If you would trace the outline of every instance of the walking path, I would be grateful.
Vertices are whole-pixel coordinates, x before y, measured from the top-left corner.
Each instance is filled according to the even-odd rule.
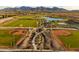
[[[0,19],[0,23],[3,23],[9,21],[13,19],[13,17],[8,17],[10,18],[6,18]]]

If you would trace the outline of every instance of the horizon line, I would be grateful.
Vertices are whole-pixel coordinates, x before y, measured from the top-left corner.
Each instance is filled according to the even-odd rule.
[[[73,7],[71,6],[26,6],[22,5],[22,6],[0,6],[0,9],[9,8],[21,7],[24,6],[25,7],[34,7],[32,8],[40,7],[44,7],[51,8],[55,7],[62,8],[68,10],[79,10],[79,9],[68,9],[64,7]],[[77,7],[78,7],[78,6],[77,5]]]

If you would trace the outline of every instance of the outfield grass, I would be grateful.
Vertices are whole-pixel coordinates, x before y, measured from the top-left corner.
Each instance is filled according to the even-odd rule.
[[[63,41],[66,47],[73,48],[79,48],[79,31],[70,31],[71,33],[71,35],[67,36],[62,36],[58,37],[61,38],[59,39]]]
[[[22,37],[19,35],[13,35],[8,32],[11,30],[0,30],[0,46],[11,46],[15,44],[13,43],[15,43]]]

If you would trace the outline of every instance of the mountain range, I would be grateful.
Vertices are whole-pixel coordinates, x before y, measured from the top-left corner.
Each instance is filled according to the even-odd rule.
[[[38,7],[32,7],[26,6],[22,6],[20,7],[8,7],[1,9],[0,10],[1,11],[8,11],[6,12],[15,11],[19,11],[17,10],[22,11],[38,11],[51,12],[79,12],[79,10],[68,10],[63,8],[55,7],[49,8],[51,7],[42,7],[44,6]]]
[[[32,7],[22,6],[20,7],[16,7],[12,8],[10,7],[2,9],[0,10],[9,11],[13,11],[17,10],[24,11],[42,11],[55,12],[62,12],[69,11],[63,8],[53,7],[52,8],[46,7]]]

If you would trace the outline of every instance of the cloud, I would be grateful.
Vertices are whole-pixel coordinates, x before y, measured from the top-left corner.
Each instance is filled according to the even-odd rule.
[[[61,8],[64,8],[70,10],[79,10],[79,6],[61,6]]]
[[[19,6],[46,6],[50,7],[55,6],[75,6],[73,7],[64,7],[62,8],[71,9],[79,9],[78,5],[79,7],[79,0],[1,0],[0,2],[0,6],[12,6],[10,7]],[[76,6],[78,7],[75,7]]]

